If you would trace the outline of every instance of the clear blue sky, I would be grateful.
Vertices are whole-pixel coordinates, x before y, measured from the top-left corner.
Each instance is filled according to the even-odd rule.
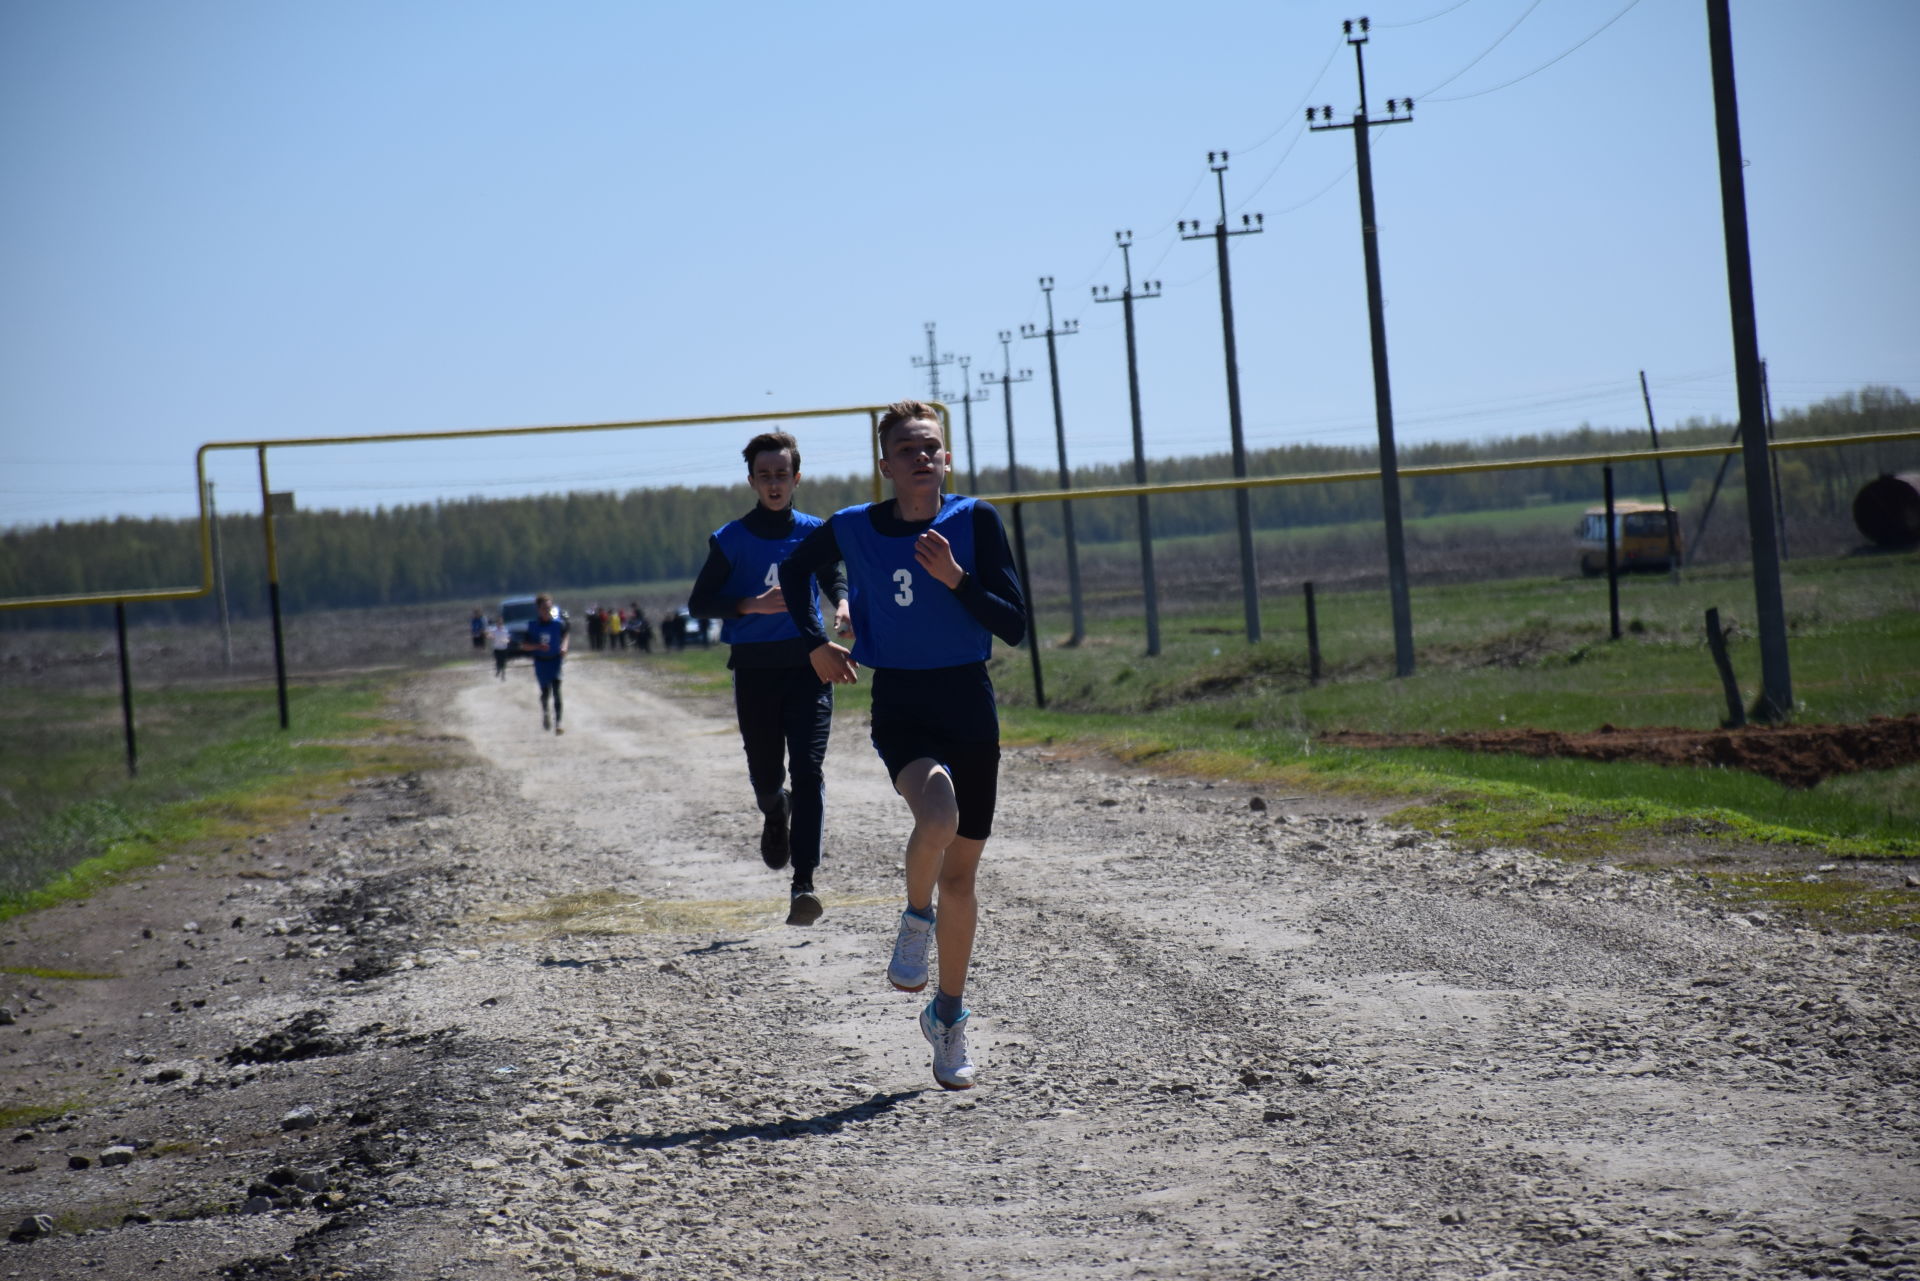
[[[1226,147],[1229,213],[1264,212],[1266,232],[1232,242],[1248,443],[1373,441],[1373,399],[1351,133],[1306,133],[1304,104],[1352,113],[1358,90],[1340,19],[1371,16],[1366,66],[1370,103],[1412,95],[1416,122],[1376,130],[1374,158],[1396,414],[1403,443],[1643,423],[1636,371],[1647,370],[1661,423],[1736,416],[1704,4],[1689,0],[1286,0],[1282,3],[880,5],[144,0],[22,0],[0,8],[0,525],[193,511],[192,453],[203,441],[603,421],[868,403],[927,393],[924,322],[937,321],[939,348],[999,371],[998,331],[1045,320],[1037,276],[1055,276],[1057,316],[1082,322],[1059,346],[1071,461],[1129,456],[1122,308],[1091,303],[1089,286],[1123,281],[1112,233],[1132,229],[1134,277],[1166,284],[1137,310],[1146,443],[1155,456],[1226,449],[1226,403],[1212,242],[1181,243],[1174,222],[1217,214],[1206,152]],[[1911,79],[1920,3],[1737,0],[1734,31],[1759,324],[1777,412],[1875,383],[1920,391],[1920,100]],[[742,428],[467,444],[284,450],[272,456],[273,480],[312,508],[733,478]],[[1015,409],[1022,466],[1054,459],[1044,343],[1014,339]],[[815,474],[861,468],[864,428],[799,427]],[[226,510],[258,504],[252,457],[225,454],[214,473]],[[975,414],[981,461],[1006,458],[999,389]]]

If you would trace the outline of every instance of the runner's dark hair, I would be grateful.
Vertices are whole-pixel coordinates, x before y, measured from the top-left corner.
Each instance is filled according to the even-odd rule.
[[[877,428],[877,436],[883,451],[890,431],[908,422],[919,420],[929,421],[941,427],[944,440],[944,426],[937,411],[930,405],[922,401],[907,399],[889,405],[879,420]]]
[[[762,432],[752,438],[741,451],[751,476],[755,457],[760,453],[785,450],[791,453],[793,472],[798,473],[801,468],[801,457],[796,438],[783,431]]]

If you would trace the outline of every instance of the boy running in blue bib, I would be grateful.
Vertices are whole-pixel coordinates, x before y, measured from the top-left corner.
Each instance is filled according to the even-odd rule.
[[[569,625],[556,608],[551,595],[542,592],[536,598],[537,618],[527,625],[521,644],[521,652],[531,655],[540,697],[543,730],[550,728],[556,735],[563,735],[562,669],[568,646]]]
[[[977,923],[976,870],[993,822],[1000,751],[995,696],[986,665],[994,636],[1013,646],[1025,636],[1025,599],[999,516],[988,503],[942,492],[950,460],[935,409],[916,400],[891,405],[879,421],[880,470],[892,485],[892,500],[842,509],[798,546],[778,570],[790,616],[805,637],[813,670],[826,682],[855,683],[861,664],[872,670],[872,741],[914,817],[906,855],[906,899],[887,976],[898,989],[919,992],[929,982],[928,945],[938,940],[938,983],[935,998],[920,1014],[920,1029],[933,1047],[933,1075],[945,1089],[969,1089],[976,1074],[967,1045],[964,991]],[[845,562],[854,635],[852,651],[828,640],[816,620],[809,625],[799,595],[807,576],[838,560]]]
[[[751,511],[711,534],[708,558],[695,582],[687,607],[694,616],[723,618],[721,638],[731,646],[728,666],[733,672],[736,713],[756,802],[764,817],[760,845],[763,861],[772,869],[793,865],[788,925],[813,925],[824,911],[812,880],[821,856],[824,821],[823,763],[831,726],[833,687],[814,672],[801,631],[791,619],[777,571],[780,562],[823,522],[817,517],[793,511],[794,492],[800,478],[800,453],[795,438],[783,431],[758,434],[743,449],[750,485],[759,500]],[[792,590],[802,613],[817,631],[821,628],[820,593],[833,603],[836,631],[849,636],[846,581],[837,563],[830,563]]]

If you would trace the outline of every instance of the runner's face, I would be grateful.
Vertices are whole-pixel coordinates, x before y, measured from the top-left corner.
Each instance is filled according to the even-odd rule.
[[[892,483],[895,493],[898,497],[936,495],[941,492],[951,457],[945,450],[940,426],[931,420],[917,419],[896,427],[889,433],[880,466],[881,471]]]
[[[762,451],[754,456],[748,481],[759,499],[760,505],[773,512],[785,511],[791,507],[800,474],[792,463],[792,450]]]

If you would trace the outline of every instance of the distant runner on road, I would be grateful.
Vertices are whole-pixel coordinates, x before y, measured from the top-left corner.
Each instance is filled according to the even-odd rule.
[[[950,458],[934,408],[916,400],[891,405],[878,423],[881,473],[892,483],[893,499],[841,509],[801,544],[778,570],[789,614],[807,640],[813,670],[827,682],[855,683],[861,663],[873,670],[871,739],[914,818],[905,860],[907,898],[886,978],[898,989],[917,993],[927,985],[929,943],[938,938],[938,988],[918,1021],[933,1050],[933,1074],[943,1088],[966,1089],[974,1085],[963,998],[977,922],[976,871],[993,823],[1000,752],[995,696],[986,666],[994,636],[1013,646],[1025,636],[1025,600],[998,513],[984,501],[942,493]],[[837,560],[845,560],[855,637],[852,651],[832,642],[801,607],[805,578]]]
[[[527,625],[521,644],[521,651],[532,657],[535,676],[539,686],[543,730],[550,728],[556,735],[562,734],[562,666],[568,647],[568,624],[556,611],[552,597],[545,592],[536,597],[536,618]]]
[[[736,714],[756,803],[764,818],[759,850],[769,869],[793,865],[788,925],[815,924],[824,910],[813,883],[822,850],[824,822],[823,764],[832,720],[832,686],[815,673],[801,632],[790,617],[776,567],[804,538],[822,525],[820,518],[792,510],[800,476],[800,454],[795,437],[782,431],[756,434],[742,450],[756,505],[709,536],[709,555],[693,587],[687,607],[694,616],[723,618],[721,639],[731,645],[728,666],[733,672]],[[837,633],[850,637],[845,576],[835,560],[794,591],[814,629],[821,629],[820,593],[832,602]]]
[[[512,634],[503,619],[496,618],[491,623],[488,634],[490,638],[494,657],[496,678],[504,680],[509,661],[513,655],[515,642]]]

